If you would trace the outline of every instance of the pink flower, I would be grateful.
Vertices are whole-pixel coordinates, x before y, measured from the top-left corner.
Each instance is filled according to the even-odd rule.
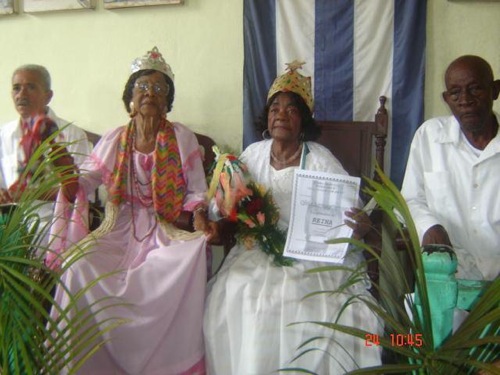
[[[265,220],[265,214],[261,212],[258,212],[256,216],[257,216],[258,223],[262,226],[263,224],[264,226]]]
[[[219,178],[220,188],[216,194],[216,201],[222,215],[229,218],[230,220],[234,220],[236,216],[237,205],[242,199],[252,194],[252,190],[248,188],[244,182],[244,179],[237,173],[231,174],[225,171],[222,171]]]
[[[250,228],[253,228],[257,225],[250,219],[245,219],[243,222]]]
[[[232,180],[235,196],[234,200],[238,203],[242,199],[253,194],[252,190],[248,188],[246,183],[245,178],[238,173],[234,173],[232,176]]]

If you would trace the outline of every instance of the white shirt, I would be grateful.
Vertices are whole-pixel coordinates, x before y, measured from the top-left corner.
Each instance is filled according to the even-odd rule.
[[[462,134],[459,123],[453,116],[429,119],[417,131],[412,142],[402,189],[402,193],[407,202],[416,225],[420,240],[431,226],[441,224],[447,231],[458,259],[458,278],[491,280],[499,275],[500,263],[500,131],[483,151],[474,150]],[[499,125],[500,121],[499,115],[495,114]]]
[[[5,124],[0,127],[0,171],[3,178],[0,178],[0,183],[3,179],[3,183],[0,187],[5,189],[12,185],[19,177],[19,172],[18,168],[19,164],[24,158],[24,154],[20,145],[20,141],[22,137],[22,132],[20,124],[20,118]],[[86,156],[90,154],[91,150],[91,145],[88,141],[85,132],[76,126],[71,124],[67,121],[57,117],[49,107],[47,115],[50,118],[57,124],[58,128],[64,128],[61,132],[64,142],[74,142],[68,146],[68,150],[74,158],[77,165],[81,165]]]
[[[4,124],[0,128],[0,189],[6,189],[14,183],[20,177],[19,166],[24,159],[24,153],[20,145],[20,141],[22,137],[22,132],[19,119]],[[86,157],[91,151],[91,144],[88,140],[84,131],[76,126],[71,124],[67,121],[57,117],[49,107],[47,116],[53,120],[62,131],[59,139],[63,142],[72,142],[67,146],[68,151],[74,157],[75,165],[81,165]],[[41,219],[45,221],[51,219],[53,212],[53,201],[38,207],[37,212]]]

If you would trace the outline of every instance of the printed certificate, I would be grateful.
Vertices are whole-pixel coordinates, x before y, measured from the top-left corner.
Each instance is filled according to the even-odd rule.
[[[302,170],[297,169],[295,172],[293,185],[291,215],[284,255],[289,257],[337,263],[342,263],[349,244],[328,244],[324,242],[330,239],[351,237],[353,230],[343,223],[346,218],[344,212],[358,205],[358,197],[360,185],[360,178],[352,176]]]

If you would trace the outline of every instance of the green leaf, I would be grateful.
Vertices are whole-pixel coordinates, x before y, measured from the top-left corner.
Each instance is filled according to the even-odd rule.
[[[126,322],[118,316],[106,321],[100,321],[93,318],[112,306],[125,306],[124,302],[113,298],[98,301],[98,305],[79,308],[79,301],[93,285],[109,275],[102,275],[70,298],[70,304],[63,306],[59,305],[53,296],[53,289],[57,287],[68,292],[59,273],[54,272],[46,267],[43,260],[48,248],[39,244],[49,229],[47,225],[42,225],[36,211],[47,202],[43,201],[76,174],[67,173],[67,168],[57,168],[53,166],[54,159],[63,155],[57,155],[49,143],[59,135],[55,133],[35,151],[22,176],[26,177],[27,170],[33,170],[33,175],[27,189],[21,193],[17,203],[9,207],[3,206],[0,215],[0,338],[0,374],[56,374],[70,364],[69,373],[74,373],[102,344],[102,335],[120,325]],[[64,267],[64,271],[76,262],[81,261],[85,254],[68,259]],[[56,316],[48,314],[51,307]]]

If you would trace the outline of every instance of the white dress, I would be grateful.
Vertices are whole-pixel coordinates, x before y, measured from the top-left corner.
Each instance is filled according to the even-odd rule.
[[[321,374],[342,374],[352,369],[380,364],[380,348],[365,345],[365,340],[344,335],[311,323],[307,323],[290,326],[291,323],[310,321],[334,322],[348,298],[346,294],[321,294],[305,299],[308,293],[325,290],[335,290],[348,276],[347,272],[339,271],[307,274],[307,270],[326,264],[312,261],[296,261],[292,267],[278,267],[273,264],[272,258],[258,249],[247,250],[242,245],[236,245],[230,252],[219,272],[210,282],[204,319],[204,329],[207,367],[210,375],[221,375],[270,374],[281,368],[290,367],[302,368]],[[293,173],[296,166],[277,171],[269,165],[271,141],[262,141],[247,148],[240,158],[248,165],[253,178],[272,189],[274,197],[280,208],[280,225],[286,229],[289,215]],[[380,334],[381,329],[375,316],[364,304],[356,303],[343,311],[340,323],[364,329],[375,334]],[[340,164],[326,148],[314,143],[307,143],[310,150],[305,162],[306,168],[336,173],[346,173]],[[368,295],[368,283],[360,283],[350,289],[351,293]],[[362,259],[352,253],[346,262],[353,266]],[[310,352],[298,359],[293,360],[301,351],[309,348],[320,348],[320,350]],[[317,336],[325,336],[327,339],[315,340],[297,351],[301,344]]]

